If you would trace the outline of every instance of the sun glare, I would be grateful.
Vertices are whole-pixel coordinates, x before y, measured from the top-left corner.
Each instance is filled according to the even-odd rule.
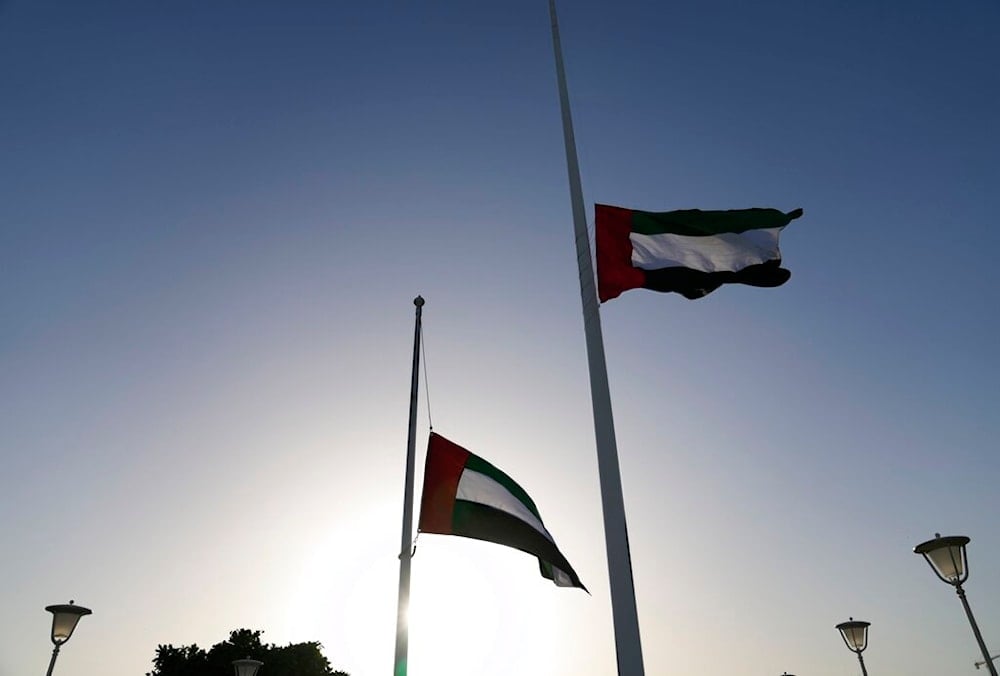
[[[420,537],[412,565],[410,603],[408,611],[408,676],[508,676],[512,671],[529,674],[558,674],[557,647],[566,645],[558,616],[572,590],[558,590],[540,576],[534,559],[520,551],[459,537],[425,535]],[[373,505],[342,524],[309,554],[290,589],[285,628],[294,640],[320,640],[332,665],[356,676],[374,676],[390,672],[394,656],[399,566],[397,556],[398,539],[385,534],[399,528],[394,506]]]
[[[434,674],[441,676],[455,676],[485,673],[495,651],[499,649],[497,641],[500,626],[498,609],[502,600],[474,561],[451,543],[441,543],[442,537],[432,544],[425,542],[414,560],[414,581],[412,585],[409,613],[411,676]]]
[[[356,676],[390,672],[393,657],[398,583],[398,533],[394,539],[385,537],[386,528],[399,528],[397,509],[391,505],[373,505],[355,512],[350,519],[340,523],[317,545],[306,559],[289,594],[286,622],[290,634],[302,640],[319,640],[323,645],[325,654],[335,669],[342,669]]]
[[[550,663],[555,622],[549,600],[551,590],[538,574],[534,562],[522,553],[495,545],[446,536],[423,536],[414,561],[410,611],[410,676],[498,676],[512,672],[557,674]]]

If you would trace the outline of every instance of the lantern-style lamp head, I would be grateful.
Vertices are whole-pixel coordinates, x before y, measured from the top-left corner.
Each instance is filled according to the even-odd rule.
[[[840,632],[845,643],[850,650],[860,655],[867,647],[867,634],[870,623],[865,621],[856,621],[849,617],[849,621],[841,623],[835,626]]]
[[[232,662],[234,669],[235,676],[256,676],[257,672],[264,662],[247,658],[243,659],[235,660]]]
[[[90,609],[74,605],[72,599],[68,604],[47,606],[45,610],[53,613],[53,621],[51,631],[51,641],[56,646],[60,646],[68,641],[81,617],[93,613]]]
[[[922,555],[942,581],[954,586],[959,586],[968,578],[968,572],[966,553],[966,545],[970,542],[970,538],[965,536],[949,536],[943,537],[939,534],[935,534],[935,539],[921,543],[914,548],[914,552]]]

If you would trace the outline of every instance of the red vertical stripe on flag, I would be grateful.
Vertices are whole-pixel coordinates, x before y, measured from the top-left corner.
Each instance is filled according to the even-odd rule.
[[[632,246],[630,238],[632,219],[632,210],[618,207],[595,204],[595,236],[598,285],[598,293],[601,303],[614,298],[626,290],[642,287],[645,283],[646,278],[644,270],[633,267],[631,260],[632,256]]]
[[[470,453],[456,444],[432,432],[429,439],[424,474],[418,530],[422,532],[445,534],[452,534],[452,518],[458,483]]]

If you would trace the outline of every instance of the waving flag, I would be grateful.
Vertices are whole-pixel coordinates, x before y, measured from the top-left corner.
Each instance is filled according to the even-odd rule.
[[[424,533],[455,535],[487,541],[519,549],[538,558],[542,575],[552,580],[557,586],[585,588],[545,527],[535,503],[521,487],[506,474],[488,462],[435,433],[431,433],[428,445],[418,530]]]
[[[604,303],[629,289],[644,288],[664,292],[676,292],[690,299],[701,298],[726,283],[739,283],[762,287],[776,287],[787,281],[791,273],[782,267],[778,239],[780,231],[792,220],[803,215],[800,208],[786,214],[774,208],[719,211],[685,210],[665,212],[648,212],[598,204],[595,208],[596,250],[599,299]]]

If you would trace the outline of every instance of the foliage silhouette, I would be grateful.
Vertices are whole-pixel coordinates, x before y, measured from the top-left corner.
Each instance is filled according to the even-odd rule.
[[[158,645],[153,661],[154,669],[145,676],[230,676],[234,673],[232,664],[234,660],[248,658],[259,660],[264,663],[257,676],[349,676],[346,672],[333,670],[321,650],[322,646],[317,642],[307,642],[280,646],[262,643],[260,630],[239,629],[231,631],[228,640],[214,645],[207,651],[194,644],[188,646]]]

